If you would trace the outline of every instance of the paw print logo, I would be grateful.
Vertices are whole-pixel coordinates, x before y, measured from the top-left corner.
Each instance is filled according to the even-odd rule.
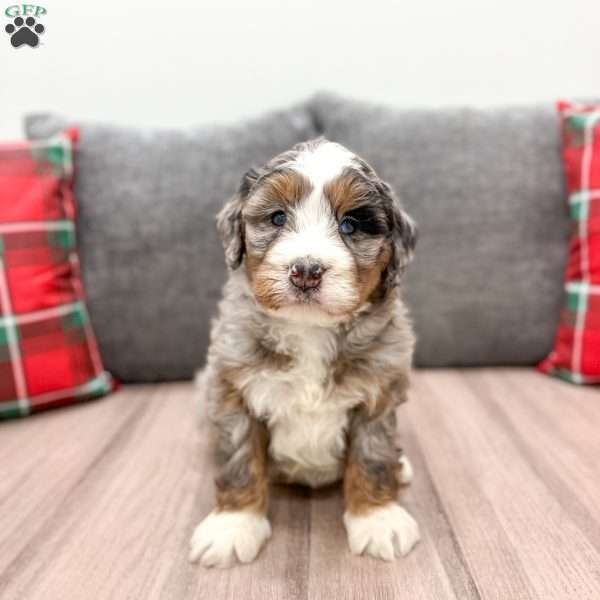
[[[16,48],[25,44],[31,47],[37,47],[39,43],[39,35],[44,33],[45,29],[43,25],[39,23],[36,24],[36,20],[30,16],[25,19],[19,16],[14,19],[13,24],[6,25],[5,30],[7,34],[11,35],[10,40],[12,46]]]

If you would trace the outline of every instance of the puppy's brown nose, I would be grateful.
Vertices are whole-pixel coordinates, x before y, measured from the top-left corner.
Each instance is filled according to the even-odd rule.
[[[289,278],[293,285],[300,289],[305,290],[317,288],[321,282],[324,269],[320,262],[303,259],[295,260],[289,269]]]

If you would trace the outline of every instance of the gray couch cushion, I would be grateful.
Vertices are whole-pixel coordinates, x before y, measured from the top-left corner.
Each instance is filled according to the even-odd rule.
[[[225,273],[222,250],[214,225],[214,216],[228,195],[234,192],[243,174],[250,166],[262,163],[294,144],[315,135],[312,120],[306,108],[299,107],[277,112],[238,126],[205,128],[186,131],[146,131],[87,123],[80,124],[81,140],[77,159],[76,192],[79,208],[78,230],[84,276],[92,319],[107,369],[123,381],[146,381],[188,378],[204,361],[208,338],[209,320],[219,296]],[[65,120],[47,115],[32,115],[25,121],[28,137],[44,137],[67,125]]]
[[[415,260],[405,280],[405,296],[412,310],[418,336],[416,364],[424,366],[495,365],[530,365],[543,358],[552,347],[562,298],[562,283],[568,243],[569,226],[560,152],[558,124],[554,106],[484,110],[396,110],[321,94],[313,102],[315,117],[327,138],[340,142],[364,157],[395,187],[407,209],[421,227]]]

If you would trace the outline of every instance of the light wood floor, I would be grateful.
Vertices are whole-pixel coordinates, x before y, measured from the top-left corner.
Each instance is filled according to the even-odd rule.
[[[186,562],[188,539],[196,523],[210,510],[213,496],[209,452],[194,423],[191,383],[126,387],[112,397],[70,409],[54,411],[25,420],[0,424],[0,599],[5,600],[189,599],[350,599],[600,600],[600,389],[580,389],[524,369],[416,372],[410,402],[400,409],[402,442],[415,467],[415,479],[401,499],[420,523],[423,539],[411,555],[390,565],[348,554],[342,522],[342,500],[338,489],[315,492],[292,488],[275,488],[270,511],[275,534],[255,564],[226,571],[207,571]]]

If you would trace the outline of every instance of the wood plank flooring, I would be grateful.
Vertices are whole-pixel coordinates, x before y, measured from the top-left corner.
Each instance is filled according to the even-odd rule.
[[[600,600],[600,388],[578,388],[526,369],[422,370],[415,373],[409,403],[400,408],[400,439],[415,468],[415,480],[400,499],[421,525],[422,541],[409,556],[391,564],[349,555],[341,518],[343,503],[338,486],[314,492],[300,487],[273,487],[270,510],[274,535],[255,564],[224,571],[205,569],[187,562],[188,539],[195,525],[211,509],[213,500],[212,470],[205,432],[196,425],[193,386],[189,383],[126,387],[109,398],[0,425],[0,599],[5,600],[236,599],[255,600],[419,599],[428,600]]]

